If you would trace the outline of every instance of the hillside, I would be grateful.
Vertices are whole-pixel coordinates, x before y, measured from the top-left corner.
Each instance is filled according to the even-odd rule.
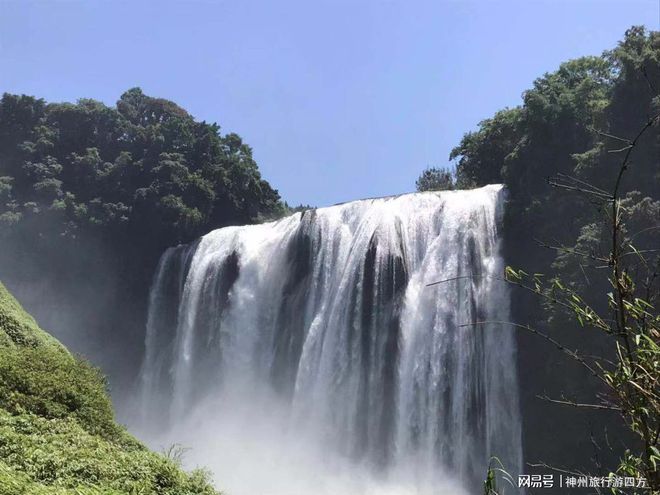
[[[57,341],[41,329],[0,282],[0,495],[74,495],[147,494],[170,495],[217,495],[203,471],[185,473],[175,461],[150,451],[115,423],[104,377],[98,370],[85,361],[72,355]]]

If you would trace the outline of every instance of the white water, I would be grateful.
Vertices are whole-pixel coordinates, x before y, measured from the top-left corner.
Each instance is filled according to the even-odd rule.
[[[490,277],[502,275],[498,230],[504,194],[501,186],[488,186],[477,190],[418,194],[354,202],[305,212],[268,224],[218,229],[192,245],[170,249],[163,255],[152,287],[145,357],[141,379],[141,432],[155,444],[179,442],[189,447],[188,463],[209,466],[219,487],[231,495],[414,495],[478,493],[491,455],[499,456],[510,472],[518,473],[522,462],[514,335],[509,327],[492,322],[509,320],[509,296],[505,285]]]

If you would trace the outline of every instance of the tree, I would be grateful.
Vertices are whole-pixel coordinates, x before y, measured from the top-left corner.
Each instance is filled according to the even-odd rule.
[[[454,182],[454,177],[451,171],[445,168],[430,167],[423,171],[416,182],[416,188],[418,192],[430,191],[453,190],[455,185]]]
[[[123,93],[115,108],[85,98],[76,103],[49,104],[31,97],[5,94],[0,103],[0,159],[6,200],[0,203],[0,215],[11,212],[21,218],[26,209],[44,216],[54,207],[63,213],[60,234],[94,230],[95,235],[103,235],[106,217],[98,212],[121,209],[126,220],[122,228],[124,236],[144,236],[157,240],[158,252],[176,242],[187,242],[208,230],[232,223],[249,223],[265,216],[282,213],[284,209],[278,194],[262,179],[249,147],[235,134],[221,135],[219,126],[196,121],[182,108],[170,101],[145,95],[138,87]],[[52,203],[66,196],[81,207],[61,210],[60,203]],[[174,213],[166,215],[164,222],[157,204]],[[106,232],[114,239],[118,232],[114,226]],[[145,198],[155,198],[150,207],[145,206]],[[14,227],[21,228],[20,220]]]
[[[489,184],[499,183],[503,182],[502,168],[520,138],[521,129],[520,128],[523,112],[518,106],[517,108],[501,110],[491,118],[480,122],[478,131],[466,133],[460,144],[451,151],[449,159],[453,160],[459,158],[456,168],[456,183],[459,188],[471,188]]]

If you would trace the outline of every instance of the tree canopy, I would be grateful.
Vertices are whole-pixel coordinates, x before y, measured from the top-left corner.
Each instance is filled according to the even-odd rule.
[[[521,239],[533,238],[557,245],[572,246],[577,242],[585,249],[597,249],[598,235],[594,222],[602,213],[577,195],[570,196],[547,185],[549,177],[565,177],[592,184],[606,191],[611,190],[617,178],[615,171],[625,150],[639,128],[660,110],[660,32],[646,32],[642,27],[632,27],[615,49],[605,52],[601,57],[585,57],[563,63],[557,71],[546,74],[535,81],[532,88],[524,93],[522,106],[503,110],[480,123],[477,130],[466,134],[449,158],[456,161],[456,181],[462,187],[477,187],[491,183],[504,183],[509,191],[508,224],[511,238]],[[643,142],[638,143],[630,173],[623,177],[622,189],[627,195],[628,212],[637,226],[653,223],[660,204],[660,142],[658,129],[655,125]],[[566,250],[548,250],[536,260],[542,265],[553,264],[555,269],[567,271],[571,256]],[[642,243],[648,246],[658,240],[657,229],[648,232]],[[574,281],[585,280],[580,267],[572,265]]]
[[[442,168],[431,167],[424,170],[416,182],[416,188],[418,192],[429,191],[452,190],[455,186],[453,174],[448,168]]]
[[[262,178],[249,146],[236,134],[221,135],[219,125],[197,121],[182,108],[170,101],[145,95],[139,88],[133,88],[123,94],[114,108],[90,99],[82,99],[75,103],[48,103],[32,96],[4,94],[0,102],[0,220],[6,227],[26,222],[38,223],[52,234],[74,236],[80,231],[91,230],[109,233],[128,232],[141,238],[156,238],[171,243],[186,241],[212,228],[232,223],[249,223],[264,215],[275,215],[282,207],[278,193]]]

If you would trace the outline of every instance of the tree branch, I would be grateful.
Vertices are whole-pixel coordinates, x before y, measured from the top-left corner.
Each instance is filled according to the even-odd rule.
[[[615,406],[594,404],[578,403],[578,402],[565,399],[563,400],[557,399],[553,399],[547,396],[536,395],[536,397],[542,400],[553,403],[572,406],[572,407],[593,409],[604,410],[608,410],[620,412],[623,410],[620,408]]]

